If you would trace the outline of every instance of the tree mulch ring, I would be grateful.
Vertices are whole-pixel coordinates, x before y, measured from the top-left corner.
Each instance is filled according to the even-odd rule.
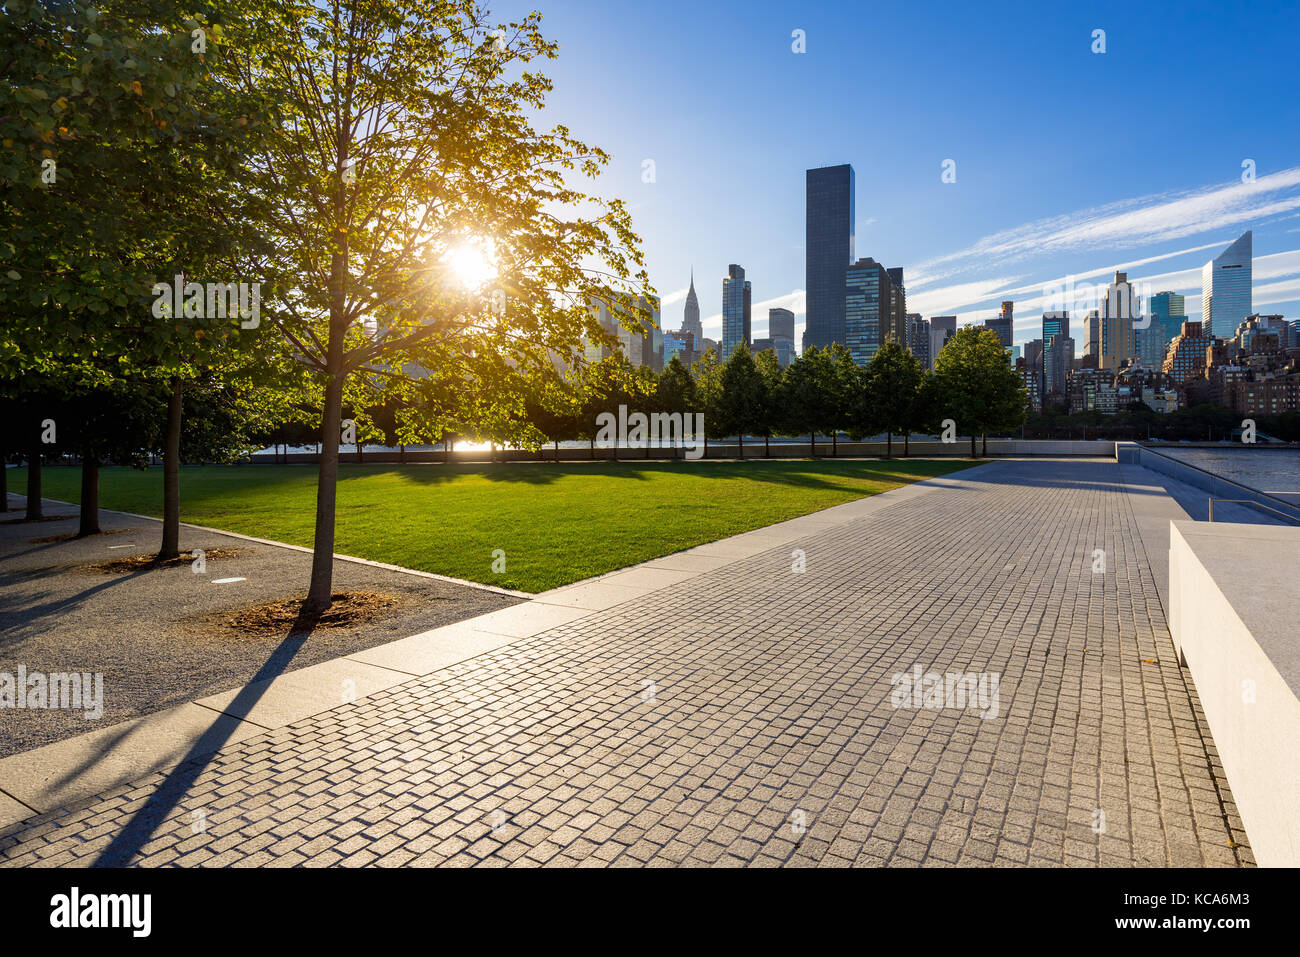
[[[192,552],[183,552],[176,557],[162,561],[158,560],[156,554],[130,556],[94,563],[88,566],[92,570],[109,574],[126,574],[139,571],[191,565],[197,556]],[[203,549],[205,561],[231,558],[241,554],[245,550],[236,548]]]
[[[299,597],[261,602],[241,609],[233,614],[225,614],[219,620],[223,626],[242,633],[260,636],[292,634],[324,629],[342,629],[368,623],[384,616],[393,609],[407,602],[396,595],[368,591],[334,592],[331,606],[318,616],[311,617],[303,616],[300,610],[306,598]]]
[[[0,520],[0,524],[14,524],[31,521],[38,522],[49,522],[76,519],[80,516],[75,515],[56,515],[42,516],[33,520],[23,517]]]
[[[33,545],[48,544],[58,542],[74,540],[80,537],[77,533],[69,533],[61,535],[30,539],[28,543]],[[106,529],[93,533],[95,535],[111,535],[127,533],[138,532],[140,529],[128,528],[117,528],[115,529]]]

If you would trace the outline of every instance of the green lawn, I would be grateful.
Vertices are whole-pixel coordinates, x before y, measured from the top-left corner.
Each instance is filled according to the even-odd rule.
[[[736,462],[521,464],[491,466],[393,465],[340,465],[336,552],[530,592],[537,592],[916,481],[966,468],[975,462],[952,460],[834,461],[821,459]],[[312,545],[316,472],[315,466],[186,466],[181,473],[182,521],[305,546]],[[101,474],[101,507],[155,516],[161,515],[161,469],[105,468]],[[48,466],[44,471],[44,496],[73,502],[79,498],[79,469]],[[491,568],[495,548],[506,552],[506,572],[496,575]],[[9,488],[21,493],[25,476],[11,469]]]

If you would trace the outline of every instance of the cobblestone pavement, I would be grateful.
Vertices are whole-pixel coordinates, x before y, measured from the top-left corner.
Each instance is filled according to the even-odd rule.
[[[223,750],[209,759],[0,831],[0,862],[10,865],[95,863],[106,849],[145,865],[919,865],[1234,865],[1254,863],[1188,674],[1178,664],[1134,515],[1142,498],[1125,493],[1116,464],[1097,461],[1010,461],[945,478],[943,488],[902,501],[860,520],[808,537]],[[918,667],[924,672],[997,673],[997,707],[894,707],[890,678]],[[181,786],[179,801],[156,822],[150,796]]]

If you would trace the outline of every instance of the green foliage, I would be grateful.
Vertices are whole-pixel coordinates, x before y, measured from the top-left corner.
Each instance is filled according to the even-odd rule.
[[[866,389],[873,428],[863,430],[870,433],[881,430],[891,434],[907,434],[917,430],[921,423],[920,397],[924,374],[920,362],[891,335],[887,337],[865,369]]]
[[[955,422],[958,433],[972,436],[1009,431],[1018,428],[1025,421],[1027,396],[1025,388],[1011,365],[1006,351],[995,332],[973,326],[959,328],[940,353],[935,363],[936,415],[941,419],[950,418]]]
[[[761,434],[765,427],[764,416],[765,408],[763,380],[750,350],[739,346],[723,366],[721,378],[721,400],[718,404],[719,421],[716,427],[724,434],[740,436],[742,443],[744,434]]]
[[[657,379],[654,397],[654,403],[658,410],[673,413],[692,413],[699,410],[699,399],[695,381],[678,356],[674,355]]]

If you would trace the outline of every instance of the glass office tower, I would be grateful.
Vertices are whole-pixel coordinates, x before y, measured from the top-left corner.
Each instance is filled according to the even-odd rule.
[[[737,264],[729,264],[728,275],[722,282],[722,335],[720,360],[726,362],[737,347],[743,345],[747,350],[751,344],[751,283],[745,279],[745,270]]]
[[[845,343],[845,267],[854,262],[854,172],[850,164],[806,170],[806,319],[803,341],[804,351],[813,346],[824,348],[834,342]]]
[[[1173,291],[1162,291],[1152,295],[1148,304],[1150,323],[1147,328],[1138,330],[1138,341],[1139,353],[1144,365],[1158,370],[1162,366],[1172,339],[1180,333],[1185,314],[1185,297]]]
[[[888,326],[893,296],[893,285],[886,269],[870,257],[858,261],[843,270],[843,296],[845,316],[845,344],[857,365],[865,365],[874,357],[888,332],[894,331]]]
[[[1248,230],[1217,257],[1204,265],[1202,276],[1202,328],[1204,336],[1230,337],[1243,319],[1252,313],[1252,273],[1253,231]]]

